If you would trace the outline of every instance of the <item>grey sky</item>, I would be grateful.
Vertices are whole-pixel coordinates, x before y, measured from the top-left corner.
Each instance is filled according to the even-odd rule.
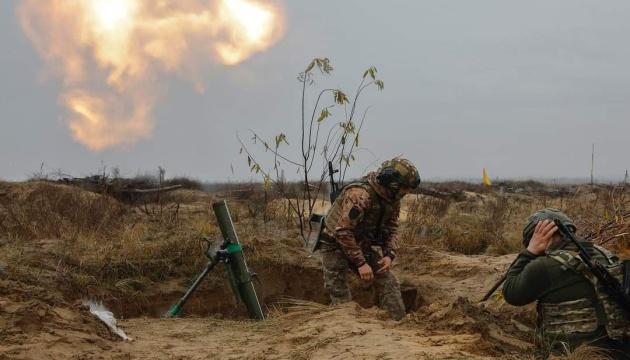
[[[38,170],[42,161],[47,171],[58,169],[77,176],[93,173],[103,166],[119,167],[127,176],[164,167],[169,175],[187,175],[206,180],[247,179],[250,175],[235,138],[236,130],[245,135],[250,128],[269,136],[284,130],[294,143],[299,112],[299,86],[295,76],[314,56],[328,56],[336,69],[330,77],[318,79],[318,84],[353,90],[365,68],[374,64],[385,83],[385,91],[364,97],[363,104],[374,106],[369,115],[362,142],[380,161],[402,153],[417,164],[424,178],[479,177],[484,166],[492,177],[588,177],[592,142],[596,144],[596,176],[619,179],[630,165],[630,72],[626,69],[630,61],[630,3],[626,1],[508,1],[504,0],[448,1],[284,1],[288,23],[286,35],[275,46],[235,67],[216,65],[204,70],[206,93],[198,94],[192,84],[175,78],[166,78],[168,89],[155,110],[156,125],[153,137],[125,149],[94,153],[73,141],[63,119],[64,110],[58,102],[60,81],[45,74],[43,63],[23,33],[15,15],[17,0],[0,1],[0,122],[0,179],[21,179]],[[365,151],[352,175],[358,175],[375,158]],[[234,164],[235,176],[230,175],[230,164]]]

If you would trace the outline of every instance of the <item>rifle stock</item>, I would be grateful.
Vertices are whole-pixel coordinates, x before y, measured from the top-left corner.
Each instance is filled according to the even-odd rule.
[[[493,286],[484,296],[480,301],[481,302],[487,301],[494,293],[505,281],[507,277],[507,273],[509,270],[514,264],[518,258],[518,256],[517,257],[510,265],[506,271],[503,275]]]

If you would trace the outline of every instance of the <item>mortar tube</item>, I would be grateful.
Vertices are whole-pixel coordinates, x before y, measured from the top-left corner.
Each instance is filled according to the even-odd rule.
[[[248,310],[250,318],[258,320],[264,320],[264,315],[253,284],[251,274],[248,269],[245,258],[243,255],[241,245],[236,232],[226,201],[222,200],[213,204],[213,210],[217,219],[219,227],[223,237],[228,244],[226,249],[230,255],[228,264],[237,283],[237,288],[238,294]]]

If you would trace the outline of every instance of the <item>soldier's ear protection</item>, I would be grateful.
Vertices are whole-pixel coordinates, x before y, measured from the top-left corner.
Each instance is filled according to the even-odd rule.
[[[381,170],[377,177],[378,182],[382,185],[389,188],[394,190],[398,190],[402,181],[402,177],[399,171],[390,167],[388,167]]]

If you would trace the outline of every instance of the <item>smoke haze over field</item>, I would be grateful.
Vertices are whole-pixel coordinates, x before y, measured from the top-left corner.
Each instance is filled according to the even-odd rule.
[[[96,21],[97,28],[84,27],[90,11],[67,10],[53,28],[42,25],[55,20],[54,4],[102,3],[98,0],[70,1],[7,0],[0,2],[0,104],[0,179],[23,179],[44,165],[44,171],[62,170],[76,176],[91,174],[105,166],[118,167],[128,176],[165,167],[168,176],[186,175],[205,180],[248,179],[250,174],[234,134],[254,129],[269,137],[284,131],[290,143],[297,143],[300,91],[296,76],[313,57],[329,57],[336,70],[328,77],[316,77],[316,87],[340,87],[352,93],[365,69],[374,64],[385,83],[385,91],[366,95],[361,106],[373,105],[366,122],[361,145],[370,150],[360,152],[351,176],[358,176],[371,164],[402,153],[416,163],[423,178],[480,178],[484,166],[492,177],[589,177],[592,142],[596,145],[595,177],[621,179],[630,165],[630,71],[630,48],[626,44],[630,28],[630,3],[619,0],[600,2],[576,0],[506,2],[499,0],[457,1],[291,1],[253,1],[273,7],[273,25],[269,33],[241,33],[212,16],[224,1],[142,1],[145,11],[122,8]],[[130,39],[124,29],[134,18],[133,46],[124,61],[106,52]],[[238,49],[259,36],[266,40],[263,47],[256,41],[243,53]],[[114,23],[117,36],[102,40]],[[68,47],[51,49],[58,42]],[[249,18],[240,25],[257,22]],[[236,14],[252,14],[241,9]]]

